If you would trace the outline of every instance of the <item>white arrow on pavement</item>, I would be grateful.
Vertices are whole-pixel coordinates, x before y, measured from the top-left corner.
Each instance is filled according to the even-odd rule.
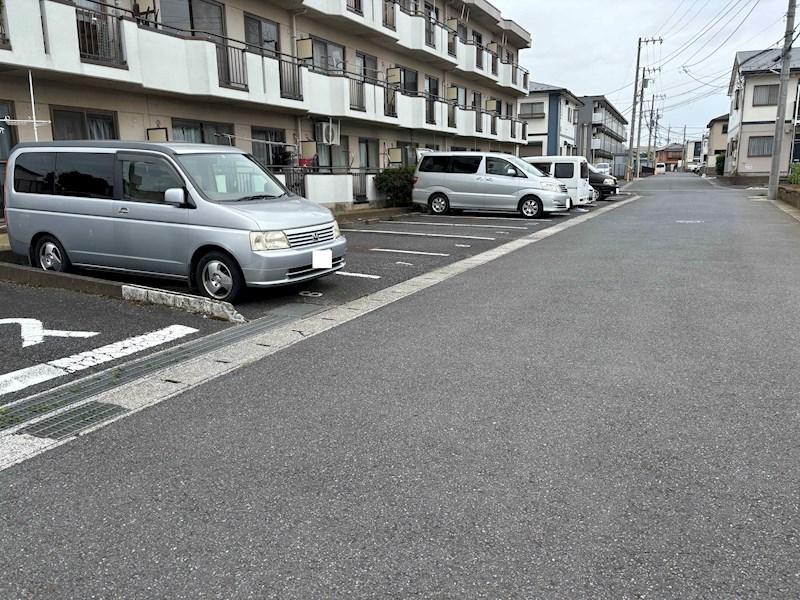
[[[0,319],[0,325],[7,324],[18,324],[21,328],[22,348],[38,344],[43,342],[45,336],[58,337],[73,337],[86,338],[96,336],[100,332],[80,331],[48,330],[43,328],[42,322],[36,319],[24,318],[19,319]]]

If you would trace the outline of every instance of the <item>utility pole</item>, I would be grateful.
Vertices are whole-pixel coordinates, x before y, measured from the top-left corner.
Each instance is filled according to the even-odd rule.
[[[633,156],[634,126],[636,115],[636,109],[637,95],[639,83],[640,61],[642,40],[641,36],[638,40],[638,45],[636,65],[635,78],[632,106],[631,129],[628,158],[628,163],[626,173],[626,181],[632,180],[631,173],[633,166],[632,160]]]
[[[667,136],[666,143],[667,147],[670,143],[671,139],[671,125],[668,125],[668,131]]]
[[[778,105],[776,115],[772,158],[768,189],[768,199],[777,200],[783,137],[783,132],[786,116],[786,110],[790,64],[790,53],[792,42],[796,4],[796,0],[789,0],[781,68]]]
[[[641,131],[643,107],[644,89],[648,80],[644,78],[644,71],[643,69],[642,86],[640,94],[640,100],[638,126],[637,144],[636,153],[636,178],[640,177],[641,161],[641,154],[640,150],[641,146]]]
[[[686,139],[686,125],[684,125],[683,134],[682,162],[684,171],[685,171],[686,167],[687,152],[685,151],[687,150],[686,145],[687,144]]]
[[[648,136],[648,146],[647,159],[649,163],[649,160],[651,155],[652,143],[654,124],[653,114],[654,110],[655,98],[655,94],[653,94],[651,100],[651,106],[649,115],[648,126],[649,133]]]

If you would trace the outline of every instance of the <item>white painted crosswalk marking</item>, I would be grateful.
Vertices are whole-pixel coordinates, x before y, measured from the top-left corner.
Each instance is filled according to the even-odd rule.
[[[11,393],[22,389],[101,364],[177,339],[198,331],[197,329],[178,325],[174,325],[166,328],[120,341],[85,352],[8,373],[0,376],[0,395]]]

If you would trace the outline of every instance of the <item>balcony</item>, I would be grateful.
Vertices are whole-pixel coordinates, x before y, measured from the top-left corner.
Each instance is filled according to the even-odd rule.
[[[376,33],[392,40],[398,39],[395,33],[395,13],[394,4],[385,0],[378,2],[371,0],[293,0],[295,9],[299,7],[306,10],[306,17],[323,22],[327,25],[341,29],[351,35],[366,35],[374,38]]]
[[[451,68],[457,64],[458,41],[452,41],[450,31],[441,23],[434,20],[430,15],[420,12],[401,8],[396,15],[396,22],[397,44],[407,50],[416,54],[420,60],[445,68]],[[457,55],[451,54],[454,49]]]
[[[528,94],[527,83],[528,71],[514,63],[501,61],[499,66],[498,83],[501,87],[514,89],[522,94]]]
[[[217,54],[217,69],[219,77],[219,85],[237,89],[248,90],[248,83],[244,49],[230,46],[223,44],[216,44]]]
[[[124,65],[125,61],[123,53],[120,18],[105,11],[105,5],[101,3],[92,4],[93,8],[75,7],[75,17],[77,28],[80,56],[82,61],[95,61],[101,63],[117,65]]]

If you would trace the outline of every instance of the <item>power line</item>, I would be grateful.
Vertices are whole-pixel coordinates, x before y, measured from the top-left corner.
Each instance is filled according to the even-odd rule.
[[[760,2],[760,0],[756,0],[750,9],[750,10],[745,16],[739,24],[723,42],[710,53],[713,54],[722,48],[741,27]],[[691,60],[695,56],[716,36],[712,36],[706,43],[695,51],[687,60]],[[698,61],[689,65],[685,64],[682,66],[693,66],[703,61],[704,59]],[[730,23],[733,19],[732,17],[726,24]]]

